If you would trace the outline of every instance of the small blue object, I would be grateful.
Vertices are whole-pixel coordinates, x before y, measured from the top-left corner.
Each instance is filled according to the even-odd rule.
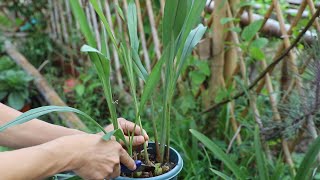
[[[125,165],[121,164],[121,172],[124,173],[131,173],[135,171],[142,165],[142,161],[140,160],[135,160],[136,168],[136,170],[133,170],[133,171],[127,168]]]

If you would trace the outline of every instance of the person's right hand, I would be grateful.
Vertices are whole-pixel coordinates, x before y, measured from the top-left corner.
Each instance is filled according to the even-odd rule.
[[[100,135],[86,134],[76,135],[67,136],[54,140],[56,144],[61,150],[65,155],[70,154],[71,156],[70,167],[72,168],[67,170],[72,170],[78,175],[85,179],[108,179],[118,177],[120,174],[120,162],[132,170],[136,169],[134,161],[122,147],[119,143],[113,140],[106,141],[102,139]]]

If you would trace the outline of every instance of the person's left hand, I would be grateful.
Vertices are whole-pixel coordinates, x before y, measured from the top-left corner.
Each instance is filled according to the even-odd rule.
[[[119,129],[121,129],[125,136],[127,142],[129,142],[129,133],[132,134],[130,133],[134,132],[133,142],[133,146],[137,146],[140,145],[149,140],[149,136],[147,134],[145,130],[143,130],[143,135],[142,135],[140,126],[134,124],[134,123],[127,120],[123,118],[118,118],[118,125]],[[113,131],[114,129],[113,125],[111,124],[107,126],[106,125],[105,130],[108,132]]]

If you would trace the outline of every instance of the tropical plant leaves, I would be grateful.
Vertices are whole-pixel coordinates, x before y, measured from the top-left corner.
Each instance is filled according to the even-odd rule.
[[[191,129],[190,130],[190,131],[192,134],[194,136],[206,146],[210,151],[228,167],[233,173],[236,177],[238,179],[243,180],[247,179],[248,176],[245,174],[249,174],[243,169],[240,169],[229,157],[226,153],[223,152],[219,146],[218,146],[212,141],[207,137],[201,133],[195,130]]]

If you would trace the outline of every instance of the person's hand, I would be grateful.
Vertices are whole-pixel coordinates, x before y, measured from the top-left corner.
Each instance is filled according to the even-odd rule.
[[[130,133],[134,132],[133,142],[133,146],[137,146],[140,145],[149,140],[149,136],[147,134],[145,130],[143,130],[143,135],[142,135],[140,126],[134,124],[134,123],[127,120],[123,118],[118,118],[118,125],[119,129],[121,129],[125,136],[127,142],[128,140],[129,142],[129,133],[132,134]],[[109,125],[105,127],[105,129],[108,133],[109,132],[115,129],[114,128],[112,124]]]
[[[50,147],[50,149],[55,149],[62,154],[62,158],[71,158],[69,165],[70,166],[68,170],[72,170],[78,175],[85,179],[108,179],[118,177],[120,174],[120,162],[131,170],[135,170],[136,166],[134,161],[122,147],[117,141],[111,140],[106,141],[102,139],[100,135],[86,134],[82,135],[74,135],[62,137],[55,140],[50,143],[50,144],[54,143],[54,147]]]

